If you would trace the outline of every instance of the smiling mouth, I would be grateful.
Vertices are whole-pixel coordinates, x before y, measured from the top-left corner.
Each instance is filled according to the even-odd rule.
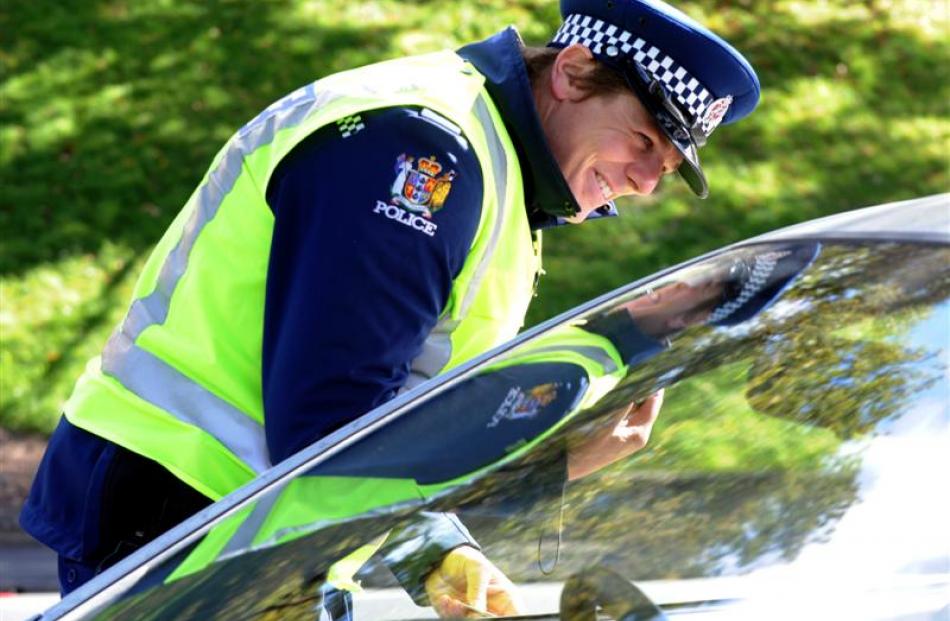
[[[600,174],[595,172],[595,177],[597,181],[602,194],[605,201],[609,201],[612,195],[612,191],[609,185],[606,181]]]

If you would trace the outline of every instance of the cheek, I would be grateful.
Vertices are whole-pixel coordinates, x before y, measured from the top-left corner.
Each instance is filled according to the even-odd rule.
[[[601,161],[622,164],[627,164],[637,160],[640,155],[637,150],[633,140],[629,136],[614,134],[606,137],[598,144],[598,157]]]
[[[566,130],[554,138],[550,143],[552,151],[562,171],[566,177],[570,177],[576,174],[577,170],[585,160],[585,145],[581,137]]]
[[[578,123],[563,123],[557,132],[550,136],[548,141],[556,160],[567,178],[577,174],[579,170],[589,164],[598,149],[596,137],[589,129]]]

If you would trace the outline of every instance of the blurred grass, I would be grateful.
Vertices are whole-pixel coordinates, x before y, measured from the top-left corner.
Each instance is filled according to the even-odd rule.
[[[559,22],[554,0],[486,1],[471,4],[384,0],[348,4],[335,0],[271,0],[260,2],[154,0],[10,3],[0,10],[0,355],[0,424],[7,429],[49,431],[85,360],[96,354],[122,314],[141,262],[203,174],[213,154],[235,129],[280,95],[325,74],[386,58],[455,46],[487,36],[512,22],[530,43],[542,44]],[[672,179],[657,196],[624,203],[620,219],[550,232],[546,239],[546,275],[528,322],[534,323],[637,277],[727,243],[789,223],[860,206],[948,190],[950,44],[946,3],[911,0],[733,2],[702,0],[676,5],[713,27],[747,54],[759,72],[765,95],[757,113],[736,126],[721,128],[703,155],[713,195],[700,203]]]

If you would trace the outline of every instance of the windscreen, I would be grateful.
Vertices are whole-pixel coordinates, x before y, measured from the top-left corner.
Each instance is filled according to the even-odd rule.
[[[599,567],[637,584],[662,607],[747,606],[793,594],[797,606],[827,595],[852,619],[883,597],[893,607],[904,600],[888,591],[899,585],[914,614],[941,608],[950,569],[948,474],[950,470],[950,393],[947,376],[950,336],[950,251],[946,247],[892,243],[828,244],[786,242],[732,250],[619,294],[610,302],[521,344],[373,433],[244,508],[184,551],[142,577],[120,598],[92,616],[101,619],[315,619],[343,612],[358,620],[434,618],[431,596],[447,554],[460,548],[478,549],[512,585],[519,614],[556,616],[565,580]]]

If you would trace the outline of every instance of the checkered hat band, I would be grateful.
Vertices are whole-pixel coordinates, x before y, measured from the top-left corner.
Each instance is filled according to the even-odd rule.
[[[707,323],[716,323],[724,320],[737,311],[756,295],[768,282],[779,260],[791,253],[789,251],[765,253],[756,257],[752,271],[739,294],[736,298],[715,309],[706,320]]]
[[[703,85],[670,57],[647,41],[602,20],[587,15],[573,14],[568,16],[557,32],[552,42],[564,46],[580,43],[587,47],[596,54],[604,54],[607,47],[614,46],[624,55],[630,55],[653,77],[662,83],[671,97],[675,99],[695,118],[702,118],[705,111],[713,101],[713,97]]]

